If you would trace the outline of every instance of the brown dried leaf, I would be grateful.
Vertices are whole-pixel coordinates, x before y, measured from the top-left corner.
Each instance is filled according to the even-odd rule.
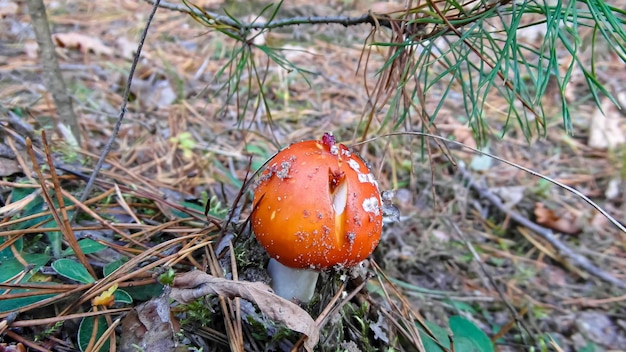
[[[473,132],[468,126],[462,125],[455,125],[452,133],[456,141],[460,142],[469,147],[473,148],[477,148],[477,144],[474,138]]]
[[[22,172],[22,169],[18,162],[14,159],[7,158],[3,157],[0,157],[0,177],[10,176],[14,174],[16,174]]]
[[[113,49],[107,46],[98,38],[75,32],[71,32],[67,33],[57,33],[52,35],[54,42],[60,47],[71,49],[77,49],[84,53],[91,52],[98,55],[111,56],[113,55]]]
[[[26,349],[22,343],[12,344],[10,345],[5,343],[1,343],[3,344],[0,344],[0,352],[26,352]]]
[[[27,41],[26,43],[25,41],[23,48],[24,52],[28,58],[35,59],[38,57],[38,46],[36,42],[34,41]]]
[[[142,351],[165,352],[174,351],[175,347],[174,339],[176,330],[174,324],[171,319],[169,299],[169,289],[166,289],[162,295],[140,305],[135,308],[126,316],[122,322],[122,331],[120,345],[120,351],[125,352],[137,351],[138,346]]]
[[[223,5],[224,1],[225,0],[195,0],[190,2],[192,3],[192,4],[199,7],[206,9],[208,8],[212,9],[216,9]]]
[[[376,2],[371,4],[370,10],[372,13],[381,14],[401,14],[405,9],[405,5],[401,3],[393,2],[384,2]]]
[[[549,266],[542,270],[542,275],[547,285],[554,287],[563,287],[567,285],[566,276],[566,271],[558,267],[553,266]]]
[[[319,330],[315,322],[307,312],[295,304],[274,294],[270,287],[260,282],[234,281],[215,277],[200,271],[193,271],[176,276],[170,297],[182,303],[191,302],[202,296],[213,294],[231,298],[240,297],[254,303],[270,319],[283,323],[292,330],[305,334],[308,338],[305,342],[304,346],[307,351],[312,351],[319,339]]]
[[[6,2],[2,1],[1,3],[0,1],[0,18],[5,18],[9,16],[12,16],[17,14],[19,8],[16,2]]]
[[[561,214],[557,214],[553,211],[547,208],[541,203],[536,203],[534,211],[537,223],[545,227],[567,234],[575,234],[581,231],[581,227],[577,223],[575,216],[570,213],[564,212]]]

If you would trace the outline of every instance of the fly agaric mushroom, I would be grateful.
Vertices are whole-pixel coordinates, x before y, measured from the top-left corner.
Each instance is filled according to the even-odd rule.
[[[307,302],[312,298],[319,271],[333,267],[353,267],[371,254],[379,242],[382,230],[382,203],[377,183],[364,161],[344,145],[336,143],[332,134],[326,133],[321,140],[310,140],[293,144],[278,153],[270,160],[255,189],[251,225],[257,239],[271,257],[268,270],[272,280],[272,287],[276,293],[284,298]]]

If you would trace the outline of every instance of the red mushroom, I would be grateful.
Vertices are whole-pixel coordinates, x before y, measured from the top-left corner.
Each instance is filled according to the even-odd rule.
[[[312,296],[319,270],[335,267],[352,267],[368,257],[378,244],[382,230],[382,204],[377,182],[362,159],[342,144],[336,144],[331,134],[326,134],[321,141],[310,140],[293,144],[275,155],[269,162],[255,190],[251,220],[252,228],[258,240],[272,258],[268,267],[275,292],[285,298],[308,302]]]

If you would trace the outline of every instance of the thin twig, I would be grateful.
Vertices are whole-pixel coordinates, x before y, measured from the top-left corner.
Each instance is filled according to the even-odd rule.
[[[626,233],[626,226],[616,219],[605,210],[584,194],[574,188],[556,180],[531,169],[497,156],[466,145],[458,141],[450,140],[445,137],[423,132],[411,131],[406,132],[396,132],[384,134],[355,144],[352,146],[363,144],[379,138],[385,137],[406,135],[423,136],[444,141],[450,144],[456,145],[462,148],[470,150],[474,153],[488,157],[516,168],[547,181],[575,195],[590,205],[604,216],[608,220],[621,231]]]
[[[150,25],[159,6],[160,0],[155,0],[153,6],[152,10],[140,39],[127,80],[118,119],[113,131],[107,142],[103,151],[90,177],[80,198],[80,202],[83,203],[88,197],[100,169],[101,169],[108,154],[112,148],[113,143],[118,135],[126,110],[127,103],[129,98],[132,80],[140,57],[142,48],[148,32]],[[78,208],[72,219],[73,223],[79,213]]]
[[[618,279],[592,264],[587,258],[576,253],[559,240],[556,237],[552,231],[534,223],[520,214],[507,208],[498,197],[485,188],[477,184],[460,162],[457,169],[467,180],[470,186],[476,190],[482,197],[488,200],[501,211],[507,214],[515,221],[536,233],[553,245],[558,250],[565,260],[569,260],[578,267],[599,278],[620,288],[626,288],[626,282]],[[614,225],[626,234],[626,227],[612,216],[605,210],[582,193],[575,189],[533,170],[502,158],[466,145],[457,141],[449,140],[444,137],[427,133],[411,131],[409,132],[404,132],[388,133],[356,144],[366,143],[377,138],[404,135],[426,136],[468,149],[477,154],[489,157],[506,164],[517,168],[534,176],[539,177],[572,193],[585,201],[598,211]]]
[[[26,138],[27,151],[39,180],[43,198],[49,208],[54,219],[61,230],[63,236],[74,251],[78,260],[86,269],[94,279],[97,277],[93,268],[90,264],[86,256],[80,247],[71,227],[68,228],[68,222],[62,219],[67,219],[67,210],[61,198],[57,200],[62,213],[60,215],[47,189],[46,181],[40,167],[37,166],[37,159],[33,150],[30,138]],[[52,165],[52,161],[48,154],[47,156],[51,168],[51,172],[56,176]],[[56,196],[60,194],[60,189],[54,189]],[[46,152],[49,153],[49,151],[46,144]],[[43,139],[45,142],[45,132],[43,135]],[[54,253],[55,257],[60,253]],[[57,250],[60,251],[60,244]],[[56,182],[58,185],[58,180]]]
[[[365,14],[357,17],[341,16],[298,16],[267,22],[256,21],[253,23],[235,22],[232,18],[208,11],[193,9],[187,6],[172,3],[165,1],[161,1],[159,7],[170,10],[185,13],[196,16],[203,17],[207,16],[214,21],[216,25],[223,25],[232,27],[238,29],[271,29],[304,24],[339,24],[347,27],[360,24],[369,24],[373,25],[377,22],[371,14]],[[153,5],[160,1],[151,0],[143,0]],[[388,21],[384,22],[389,26]]]
[[[536,224],[516,211],[510,209],[495,195],[486,188],[481,186],[474,180],[469,172],[459,163],[457,170],[466,181],[470,187],[480,194],[481,197],[486,199],[502,212],[510,216],[514,221],[536,233],[547,241],[558,250],[564,260],[568,260],[573,264],[592,275],[619,288],[626,289],[626,282],[618,279],[607,272],[599,268],[592,263],[585,257],[576,253],[565,244],[559,240],[551,230]]]

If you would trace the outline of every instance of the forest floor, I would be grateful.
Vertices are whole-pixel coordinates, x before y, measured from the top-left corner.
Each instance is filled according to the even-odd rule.
[[[17,283],[47,282],[50,290],[17,285],[12,288],[38,293],[38,299],[7,308],[19,310],[19,316],[0,311],[2,342],[11,347],[20,342],[33,350],[89,350],[89,334],[80,341],[79,315],[61,325],[49,317],[105,311],[106,326],[117,326],[119,313],[153,296],[134,292],[129,286],[144,285],[168,267],[181,274],[196,269],[242,281],[264,281],[267,258],[245,225],[250,209],[249,193],[238,199],[245,179],[281,147],[331,131],[342,144],[353,145],[361,140],[386,48],[378,47],[362,55],[371,26],[303,25],[276,30],[259,37],[305,73],[281,68],[257,48],[250,52],[263,81],[264,100],[259,98],[259,84],[250,65],[228,65],[232,52],[243,45],[219,32],[209,30],[187,14],[162,8],[156,12],[135,75],[123,124],[91,194],[83,203],[78,201],[86,183],[79,175],[90,175],[116,124],[132,59],[152,6],[142,1],[46,1],[60,65],[80,122],[81,145],[74,148],[57,128],[53,101],[43,84],[37,46],[25,3],[0,0],[0,238],[0,276],[4,290]],[[462,316],[489,336],[500,351],[542,350],[583,351],[626,351],[626,291],[597,277],[597,272],[583,269],[546,239],[551,233],[558,243],[619,281],[626,282],[626,235],[577,195],[518,168],[451,145],[449,151],[416,135],[383,136],[390,131],[420,131],[421,121],[416,112],[393,129],[384,104],[371,122],[368,136],[380,137],[356,148],[370,164],[382,190],[395,190],[394,202],[401,219],[387,225],[368,268],[374,279],[342,285],[335,272],[323,274],[322,297],[307,310],[313,318],[325,317],[318,350],[412,350],[405,323],[411,319],[447,326],[449,317]],[[626,217],[626,118],[605,98],[600,110],[587,90],[581,72],[574,72],[570,83],[572,132],[565,132],[559,100],[545,97],[546,132],[536,131],[527,139],[514,121],[506,122],[507,103],[494,95],[484,111],[487,133],[481,141],[468,125],[460,88],[453,85],[436,115],[434,133],[496,155],[578,190],[623,224]],[[178,319],[166,322],[184,332],[175,336],[182,345],[227,350],[236,341],[244,341],[246,350],[289,349],[301,336],[264,325],[256,310],[227,294],[232,300],[206,299],[210,310],[184,303],[172,309]],[[45,129],[60,179],[52,178],[49,165],[40,164],[50,189],[63,192],[67,203],[84,206],[72,232],[52,218],[22,137],[30,137],[42,151],[41,131]],[[286,1],[278,16],[366,14],[369,1]],[[89,278],[62,274],[61,259],[81,260],[68,253],[68,233],[109,247],[86,255]],[[602,79],[623,104],[626,99],[626,65],[608,53],[597,60]],[[254,14],[246,2],[201,0],[195,4],[219,11],[223,5],[239,18]],[[93,297],[101,297],[114,282],[129,295],[127,302],[116,296],[115,305],[90,308]],[[26,276],[8,275],[11,260],[38,268]],[[424,107],[431,112],[436,108],[444,88],[432,87]],[[222,232],[215,223],[224,224],[231,206],[238,210]],[[522,40],[533,42],[540,33],[528,32]],[[339,286],[354,297],[334,296]],[[109,334],[120,337],[128,321]],[[134,336],[133,343],[162,340]],[[240,321],[230,326],[221,315]],[[241,78],[226,85],[228,75]],[[53,304],[36,304],[50,296]],[[210,221],[203,214],[207,201]]]

